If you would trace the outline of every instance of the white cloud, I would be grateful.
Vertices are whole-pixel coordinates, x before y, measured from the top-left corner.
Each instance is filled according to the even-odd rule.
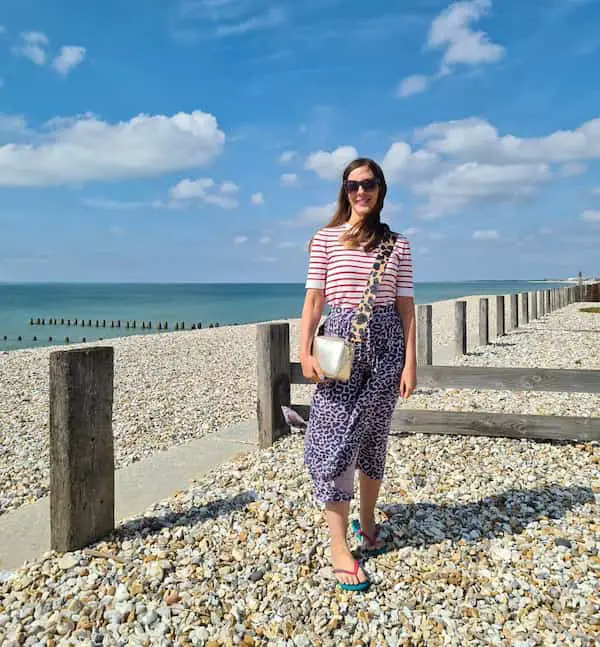
[[[561,176],[567,178],[571,177],[575,177],[584,174],[587,170],[586,165],[578,162],[570,162],[561,166],[559,172]]]
[[[583,211],[580,217],[583,221],[587,222],[600,223],[600,210],[594,210],[588,209]]]
[[[505,52],[504,47],[491,41],[485,31],[475,31],[471,25],[486,15],[491,7],[491,0],[463,0],[452,4],[435,17],[430,27],[427,42],[427,49],[438,49],[443,51],[440,69],[435,78],[422,75],[412,75],[405,78],[400,84],[398,91],[399,97],[405,97],[425,91],[434,79],[454,73],[456,65],[473,66],[492,63],[501,59]]]
[[[147,206],[147,203],[140,201],[125,201],[90,197],[92,198],[85,198],[81,201],[87,206],[94,208],[112,211],[124,211],[135,210]]]
[[[416,235],[418,233],[419,229],[415,227],[408,227],[404,232],[404,234],[408,237]]]
[[[225,181],[220,185],[220,190],[222,193],[231,194],[237,193],[239,190],[239,186],[233,182],[231,181]]]
[[[248,241],[248,237],[243,235],[239,235],[234,237],[233,241],[235,245],[240,245],[244,244]]]
[[[332,152],[320,151],[313,153],[307,158],[305,166],[306,168],[315,172],[322,178],[328,180],[333,180],[340,179],[343,171],[349,162],[358,157],[358,152],[353,146],[341,146]]]
[[[186,179],[182,180],[168,191],[171,199],[169,206],[178,207],[201,203],[217,206],[226,209],[233,209],[240,205],[238,201],[228,195],[224,195],[210,192],[217,186],[212,178],[201,178],[194,180]]]
[[[205,166],[221,153],[225,139],[214,116],[200,111],[189,113],[178,113],[172,116],[140,114],[128,121],[112,124],[88,115],[64,120],[52,120],[31,142],[0,145],[0,186],[42,186],[78,183],[95,180],[105,180],[152,176],[184,169]]]
[[[287,18],[286,13],[279,7],[272,7],[263,13],[254,15],[237,22],[232,22],[228,24],[222,24],[216,28],[215,35],[219,37],[225,37],[241,35],[251,32],[277,28],[285,23]]]
[[[499,240],[499,234],[497,230],[489,229],[487,230],[477,230],[473,232],[472,238],[475,240],[480,240],[484,241],[489,240]]]
[[[17,55],[26,58],[37,65],[45,65],[47,58],[47,47],[49,43],[47,36],[40,32],[22,32],[19,38],[19,44],[13,48],[13,53]]]
[[[382,164],[383,169],[389,181],[407,182],[409,183],[430,178],[434,176],[440,169],[440,160],[438,155],[429,151],[423,150],[419,150],[413,151],[410,145],[405,142],[395,142],[390,147],[384,157]]]
[[[297,174],[293,173],[287,173],[281,175],[280,180],[280,185],[284,187],[295,187],[299,186],[299,182]]]
[[[334,214],[337,204],[336,202],[332,202],[325,205],[319,206],[310,206],[303,209],[294,220],[293,220],[288,224],[301,226],[308,225],[314,226],[315,225],[321,226],[327,224]]]
[[[505,164],[525,162],[548,162],[567,163],[600,158],[600,117],[584,123],[574,130],[557,131],[544,137],[534,138],[521,138],[510,135],[500,136],[496,128],[483,119],[469,118],[464,120],[434,123],[415,132],[416,137],[425,142],[425,147],[429,150],[462,159],[466,159],[489,163]]]
[[[397,94],[401,97],[406,97],[421,93],[427,89],[429,82],[428,77],[423,75],[412,75],[403,79],[398,86]]]
[[[280,163],[283,164],[289,163],[297,154],[295,151],[285,151],[280,155],[279,160]]]
[[[294,248],[298,246],[297,243],[296,243],[289,241],[283,241],[277,245],[278,248],[283,249],[289,249]]]
[[[474,162],[468,162],[457,166],[446,172],[441,173],[431,181],[416,184],[412,189],[418,194],[428,197],[428,203],[420,209],[421,216],[427,219],[437,218],[450,213],[457,213],[473,202],[521,197],[532,193],[536,185],[551,180],[550,168],[544,164],[529,164],[496,166]]]
[[[500,45],[491,42],[486,32],[473,30],[471,24],[487,14],[491,6],[491,0],[473,0],[454,3],[440,13],[433,21],[430,30],[428,40],[428,48],[445,48],[442,61],[442,70],[447,71],[455,64],[473,65],[494,62],[500,59],[504,53],[504,48]]]
[[[265,245],[269,244],[272,240],[271,237],[267,236],[264,236],[260,238],[259,242],[261,245]]]
[[[250,201],[251,199],[252,204],[256,205],[260,205],[264,204],[265,200],[264,195],[262,192],[257,192],[252,195]]]
[[[60,74],[64,76],[68,75],[73,69],[83,62],[86,54],[86,48],[79,46],[62,46],[58,55],[54,60],[52,64],[53,68]]]

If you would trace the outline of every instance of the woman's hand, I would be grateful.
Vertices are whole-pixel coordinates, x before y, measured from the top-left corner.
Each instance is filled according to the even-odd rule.
[[[306,379],[320,383],[328,381],[325,377],[316,359],[313,355],[309,355],[302,357],[300,361],[303,375]]]
[[[411,396],[413,392],[416,387],[416,366],[405,366],[401,374],[400,387],[400,395],[402,399],[407,399]]]

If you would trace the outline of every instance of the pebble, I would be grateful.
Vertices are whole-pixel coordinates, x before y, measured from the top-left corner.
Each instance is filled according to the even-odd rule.
[[[374,585],[362,595],[340,591],[333,584],[324,515],[312,498],[312,488],[303,463],[303,436],[294,432],[270,449],[243,455],[193,482],[190,488],[152,506],[139,518],[124,521],[114,533],[93,546],[95,555],[77,551],[64,555],[50,552],[0,580],[0,644],[37,644],[280,645],[287,647],[315,645],[475,645],[557,645],[589,647],[599,640],[600,534],[600,446],[596,443],[560,443],[462,436],[393,435],[390,439],[387,472],[376,517],[391,550],[364,563]],[[569,315],[569,326],[583,325],[579,314],[560,312],[547,319],[554,326]],[[582,368],[596,368],[598,345],[577,354],[588,353]],[[499,366],[512,347],[498,347],[492,360]],[[565,355],[574,349],[562,338],[559,351]],[[588,405],[587,416],[598,411],[598,397]],[[157,529],[156,518],[171,522]],[[463,361],[482,361],[479,355]],[[115,555],[118,561],[96,555]],[[553,330],[546,342],[552,346]],[[586,327],[598,325],[586,319]]]

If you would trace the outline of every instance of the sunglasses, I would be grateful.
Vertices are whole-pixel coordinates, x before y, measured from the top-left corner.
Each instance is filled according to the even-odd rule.
[[[354,193],[358,191],[359,187],[362,187],[363,190],[368,192],[373,191],[377,188],[379,184],[379,180],[376,178],[370,178],[370,179],[358,181],[348,180],[344,182],[344,186],[345,190],[349,193]]]

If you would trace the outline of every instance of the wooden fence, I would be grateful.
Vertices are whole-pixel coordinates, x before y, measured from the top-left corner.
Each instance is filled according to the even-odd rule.
[[[583,370],[432,366],[432,305],[418,305],[417,310],[417,361],[418,388],[435,388],[600,393],[600,370]],[[472,435],[547,440],[600,441],[600,418],[504,414],[480,412],[457,412],[410,409],[402,405],[395,412],[392,421],[392,432]],[[309,384],[302,374],[300,363],[290,362],[289,323],[264,323],[257,327],[257,412],[260,447],[267,448],[290,430],[282,413],[282,406],[290,407],[307,421],[310,407],[291,403],[291,384]],[[519,312],[519,295],[511,295],[510,321],[512,329],[579,300],[588,301],[600,296],[600,282],[583,291],[576,286],[520,294],[521,307]],[[466,301],[458,300],[455,311],[455,342],[457,354],[465,354],[467,347]],[[489,310],[487,297],[479,301],[478,344],[489,344]],[[505,335],[505,296],[496,296],[497,336]]]
[[[98,346],[79,349],[54,351],[50,354],[49,375],[50,491],[50,523],[51,549],[64,552],[81,548],[112,532],[115,526],[115,484],[113,436],[112,430],[114,354],[112,346]],[[499,369],[431,366],[431,306],[418,306],[419,386],[427,388],[467,388],[583,392],[600,393],[600,371],[579,370]],[[523,438],[553,438],[581,440],[600,440],[600,419],[408,410],[403,407],[394,415],[393,430],[433,433],[471,434]],[[282,405],[290,405],[291,384],[305,383],[299,364],[290,362],[289,324],[259,324],[257,334],[257,406],[260,446],[267,447],[288,430],[282,414]],[[535,307],[529,295],[527,316],[541,316],[577,298],[573,288],[535,293]],[[480,341],[489,338],[487,303],[481,301],[479,311],[480,315],[479,330]],[[457,331],[464,331],[465,309],[461,304],[457,309]],[[498,297],[498,312],[504,326],[504,297]],[[303,417],[308,417],[308,406],[294,406]],[[463,352],[467,343],[462,339],[458,345]]]

